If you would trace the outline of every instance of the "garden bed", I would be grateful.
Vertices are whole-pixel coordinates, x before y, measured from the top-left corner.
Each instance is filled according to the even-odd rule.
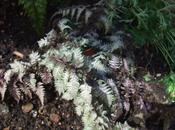
[[[34,96],[32,100],[26,99],[18,103],[12,98],[8,92],[4,95],[7,97],[0,105],[0,129],[5,130],[67,130],[83,130],[83,124],[80,117],[76,114],[74,105],[72,101],[67,101],[63,99],[57,94],[52,86],[49,86],[45,89],[46,93],[45,105],[41,107],[38,97]],[[0,66],[0,70],[6,70],[10,68],[9,64],[15,59],[23,59],[27,58],[28,54],[33,51],[38,49],[37,40],[38,42],[39,38],[35,32],[31,27],[30,21],[20,6],[19,7],[16,0],[2,0],[0,4]],[[164,96],[166,96],[164,86],[160,84],[150,83],[147,89],[151,89],[151,93],[146,93],[144,97],[144,101],[147,106],[144,108],[147,108],[146,113],[137,108],[137,104],[132,103],[131,110],[125,115],[125,113],[121,115],[126,117],[121,117],[114,121],[123,122],[127,120],[129,125],[137,128],[134,129],[139,129],[144,128],[148,130],[175,130],[175,120],[174,118],[175,108],[174,104],[166,104],[165,101]],[[148,73],[149,69],[156,76],[157,73],[164,73],[168,70],[166,65],[161,65],[157,67],[159,61],[164,62],[160,59],[162,58],[154,60],[154,56],[148,53],[139,53],[140,50],[134,50],[136,55],[136,63],[138,68],[143,68],[136,74],[138,78],[136,80],[140,81],[140,77]],[[145,62],[139,62],[142,60],[147,59],[147,63],[150,55],[153,57],[153,59],[147,66]],[[132,101],[136,100],[138,99],[133,98]],[[22,58],[19,54],[23,54]],[[168,118],[171,116],[173,118]],[[48,30],[47,28],[44,30]]]

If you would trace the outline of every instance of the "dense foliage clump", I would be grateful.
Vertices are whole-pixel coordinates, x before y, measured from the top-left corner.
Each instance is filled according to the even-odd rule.
[[[85,130],[99,130],[123,128],[130,128],[127,123],[133,124],[140,128],[146,128],[145,124],[147,117],[152,111],[152,105],[158,106],[166,101],[164,94],[154,93],[155,89],[159,91],[159,86],[149,84],[135,78],[131,70],[134,66],[134,56],[127,47],[125,41],[128,35],[125,35],[125,31],[130,32],[134,37],[137,43],[152,43],[161,50],[171,67],[173,60],[170,54],[169,48],[173,47],[174,34],[170,24],[172,12],[166,12],[167,3],[163,2],[154,1],[152,6],[149,0],[142,3],[136,0],[130,1],[122,1],[117,0],[112,4],[107,2],[101,1],[93,5],[84,5],[61,9],[54,13],[51,19],[52,30],[47,35],[38,42],[39,49],[35,52],[32,52],[25,60],[17,59],[12,62],[7,70],[0,70],[0,94],[3,101],[6,97],[7,90],[11,96],[18,102],[27,99],[32,99],[33,95],[37,95],[42,106],[46,103],[46,87],[54,87],[60,97],[66,100],[74,102],[76,114],[81,117]],[[174,87],[173,84],[174,76],[167,78],[165,83],[171,87],[167,89],[170,96],[174,95],[172,87]],[[31,6],[36,3],[29,4],[21,2],[31,15],[36,15],[37,9],[33,12]],[[125,30],[112,23],[116,20],[127,29]],[[38,10],[42,18],[44,13]],[[46,2],[42,7],[46,8]],[[152,24],[152,20],[157,22]],[[168,44],[168,49],[164,46]],[[125,123],[123,126],[119,123]],[[155,23],[155,28],[152,27]],[[171,63],[169,61],[171,58]]]
[[[173,23],[174,17],[174,9],[175,5],[174,1],[170,0],[111,0],[113,1],[108,1],[108,10],[109,18],[111,21],[119,23],[124,26],[127,32],[131,33],[135,41],[138,45],[151,44],[157,48],[163,55],[167,62],[171,68],[172,69],[174,69],[175,65],[174,51],[175,49],[175,31]]]

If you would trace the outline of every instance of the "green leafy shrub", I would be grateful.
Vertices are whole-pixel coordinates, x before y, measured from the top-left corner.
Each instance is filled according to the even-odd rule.
[[[135,41],[138,45],[151,44],[161,52],[166,60],[170,67],[175,64],[175,59],[173,56],[173,51],[175,48],[175,32],[173,24],[172,26],[172,21],[174,17],[174,14],[172,10],[175,6],[175,2],[171,0],[111,0],[113,1],[108,1],[108,10],[109,18],[112,22],[116,21],[123,24],[127,32],[131,33]]]
[[[33,25],[34,28],[38,34],[42,34],[41,33],[43,30],[43,25],[44,19],[46,12],[47,4],[47,0],[19,0],[19,4],[22,5],[23,5],[23,7],[29,17],[31,18]]]
[[[175,73],[171,72],[173,73],[171,73],[163,78],[163,82],[166,86],[166,90],[169,97],[170,101],[175,101]]]

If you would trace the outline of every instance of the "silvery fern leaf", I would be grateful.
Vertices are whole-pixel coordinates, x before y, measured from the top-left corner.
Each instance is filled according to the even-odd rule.
[[[19,62],[20,61],[15,60],[14,62],[10,64],[11,70],[15,73],[24,73],[25,69],[26,69],[24,65]]]
[[[84,113],[83,117],[82,115],[82,120],[84,123],[84,129],[87,130],[94,130],[96,123],[95,124],[96,121],[97,115],[93,110],[92,112],[86,113]]]
[[[36,94],[39,98],[42,106],[44,105],[44,100],[45,92],[44,88],[43,83],[39,82],[37,84]]]
[[[76,22],[78,22],[82,13],[84,12],[86,8],[84,7],[80,7],[78,8],[77,9],[76,18]]]
[[[65,90],[65,86],[63,82],[59,79],[56,79],[54,83],[56,89],[59,94],[59,95],[63,94]]]
[[[27,66],[25,66],[29,63],[25,62],[21,62],[16,60],[14,60],[14,62],[10,64],[11,70],[10,68],[11,72],[11,75],[15,73],[18,74],[18,81],[19,79],[22,83],[22,78],[24,75],[27,68]]]
[[[113,51],[118,49],[124,47],[124,44],[121,38],[118,34],[115,34],[109,37],[109,38],[112,45],[111,44],[112,49],[111,47],[111,52],[113,52]]]
[[[119,101],[120,97],[119,91],[113,79],[107,79],[107,84],[110,86],[114,93],[115,96]]]
[[[3,83],[0,83],[0,89],[1,99],[3,102],[5,94],[5,93],[7,89],[7,84],[5,82],[1,82]]]
[[[109,67],[115,70],[120,68],[123,64],[122,59],[121,58],[116,56],[112,56],[110,60],[109,61]]]
[[[55,30],[53,28],[47,35],[46,33],[46,37],[43,38],[38,41],[38,46],[41,48],[48,46],[53,42],[51,41],[53,41],[57,38],[57,34]]]
[[[38,43],[39,47],[42,48],[49,45],[50,44],[47,38],[46,37],[44,38],[39,40]]]
[[[85,23],[88,24],[89,20],[92,15],[92,12],[88,10],[86,10],[85,13]]]
[[[98,118],[99,124],[103,124],[104,128],[103,126],[103,130],[106,126],[107,129],[108,127],[109,120],[107,116],[107,112],[108,111],[104,110],[103,105],[99,105],[96,107],[96,111],[98,111],[98,116],[99,114]]]
[[[48,33],[46,35],[47,39],[49,43],[48,44],[49,46],[51,42],[52,44],[52,40],[53,42],[56,38],[57,40],[58,35],[57,37],[57,32],[53,29]]]
[[[57,66],[55,67],[54,67],[52,72],[54,79],[60,79],[61,78],[63,73],[64,73],[64,68],[60,67],[61,66]]]
[[[19,103],[19,102],[21,98],[21,92],[19,87],[18,89],[18,86],[16,84],[17,81],[14,81],[12,89],[11,88],[11,93],[15,100]]]
[[[80,41],[76,41],[77,45],[78,43],[80,47],[86,47],[89,43],[89,39],[85,38],[84,38],[81,37]]]
[[[49,56],[47,57],[40,61],[42,62],[38,63],[41,65],[45,65],[50,72],[54,67],[55,65],[51,60]]]
[[[107,34],[109,31],[111,23],[110,22],[107,17],[102,15],[99,19],[100,19],[100,21],[103,26],[105,30],[105,34]]]
[[[64,32],[66,29],[71,30],[72,28],[68,25],[66,24],[70,21],[68,19],[64,18],[59,21],[57,26],[60,28],[61,32]]]
[[[69,14],[71,10],[70,8],[63,10],[62,13],[62,17],[69,15]]]
[[[96,130],[96,129],[100,130],[104,130],[104,126],[100,126],[104,124],[100,124],[100,122],[104,122],[101,120],[103,120],[102,118],[98,118],[98,117],[95,111],[93,111],[92,102],[91,88],[90,86],[86,84],[82,84],[80,87],[80,91],[81,91],[79,95],[74,101],[74,102],[76,106],[76,110],[79,115],[82,114],[82,120],[84,124],[84,130]]]
[[[9,82],[14,73],[11,69],[10,69],[6,71],[4,75],[4,78],[7,84]]]
[[[40,56],[38,52],[32,52],[29,56],[30,62],[32,65],[40,61],[41,60]]]
[[[72,60],[72,56],[73,52],[70,47],[66,46],[62,46],[59,51],[58,57],[59,55],[61,59],[62,58],[64,61],[69,62]]]
[[[35,78],[35,74],[31,73],[33,74],[30,74],[29,85],[32,91],[35,92],[36,92],[36,86],[37,80]]]
[[[31,100],[32,98],[32,92],[30,87],[28,86],[24,86],[26,87],[20,87],[20,91],[24,93],[24,95],[27,95]]]
[[[7,89],[7,85],[5,80],[4,77],[4,70],[0,69],[0,90],[1,100],[5,99],[4,98],[5,93]]]
[[[104,55],[100,54],[100,55],[95,57],[91,63],[91,67],[97,70],[106,72],[107,70],[106,71],[106,67],[102,62],[102,61],[107,59],[106,58]]]
[[[96,96],[100,98],[104,103],[108,105],[109,108],[112,104],[115,98],[113,94],[113,92],[111,88],[106,84],[108,83],[103,82],[105,81],[99,80],[98,83],[99,87],[95,90]]]
[[[75,8],[74,7],[71,11],[71,18],[72,20],[75,15],[77,9]]]
[[[41,79],[44,84],[48,84],[52,82],[52,76],[51,72],[50,72],[47,70],[43,71],[45,72],[40,73],[40,75]]]
[[[74,74],[72,74],[70,78],[70,80],[67,84],[67,89],[65,93],[63,94],[63,98],[69,100],[71,100],[77,97],[78,92],[79,88],[80,85],[78,81],[78,77]]]
[[[91,38],[89,38],[93,41],[92,46],[98,48],[103,51],[110,53],[114,52],[116,50],[122,49],[124,46],[123,40],[122,42],[120,35],[119,37],[118,34],[115,34],[111,36],[104,36],[104,38],[100,40]]]
[[[88,84],[84,84],[80,86],[81,93],[80,94],[82,99],[86,101],[86,103],[91,104],[92,101],[91,88]]]
[[[57,75],[57,77],[54,76],[55,80],[55,85],[56,89],[60,95],[63,94],[64,94],[64,93],[67,89],[67,85],[69,81],[70,77],[69,72],[67,71],[62,71],[61,69],[57,68],[53,70],[55,70],[56,71],[61,73],[55,73],[54,71],[54,75]]]
[[[72,63],[75,64],[76,67],[79,68],[83,66],[84,64],[84,55],[83,57],[82,52],[80,48],[77,48],[72,50],[73,52],[73,58]]]

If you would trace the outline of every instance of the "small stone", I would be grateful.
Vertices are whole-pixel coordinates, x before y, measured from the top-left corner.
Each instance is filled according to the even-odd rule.
[[[26,113],[30,112],[33,108],[33,104],[31,103],[27,103],[23,105],[22,106],[22,110],[25,114]]]
[[[50,120],[54,123],[58,123],[60,120],[60,116],[58,114],[52,113],[54,114],[50,114]]]

